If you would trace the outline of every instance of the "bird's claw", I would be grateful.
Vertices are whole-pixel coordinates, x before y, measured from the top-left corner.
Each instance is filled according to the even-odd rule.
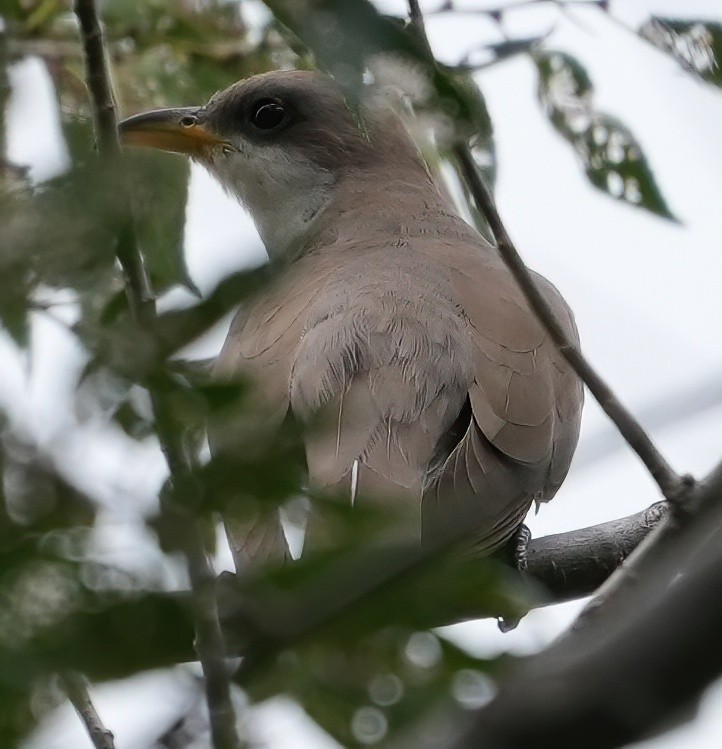
[[[507,547],[510,551],[514,566],[522,573],[526,572],[528,568],[528,558],[527,553],[529,541],[531,540],[531,532],[527,526],[522,523],[518,528],[512,537]],[[500,631],[506,633],[516,628],[521,620],[521,617],[499,617],[497,624]]]

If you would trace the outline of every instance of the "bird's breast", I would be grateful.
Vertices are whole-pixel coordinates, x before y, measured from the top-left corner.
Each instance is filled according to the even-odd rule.
[[[395,388],[397,397],[391,418],[402,420],[414,419],[444,389],[464,389],[471,381],[473,355],[470,349],[463,311],[454,301],[442,278],[429,279],[415,273],[405,264],[397,263],[375,271],[371,280],[366,269],[358,268],[327,284],[322,296],[311,310],[297,351],[290,384],[291,406],[297,414],[310,414],[347,391],[353,379],[362,373],[367,373],[373,388]]]

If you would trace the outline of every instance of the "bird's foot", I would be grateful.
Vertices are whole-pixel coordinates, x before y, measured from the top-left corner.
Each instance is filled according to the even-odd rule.
[[[528,567],[528,555],[527,557],[528,546],[531,539],[531,531],[523,522],[517,529],[515,533],[512,537],[509,543],[513,563],[520,572],[526,572]]]
[[[507,548],[513,564],[521,573],[526,573],[528,566],[528,562],[527,553],[529,541],[531,540],[531,532],[527,526],[522,523],[518,528],[508,543]],[[500,631],[506,633],[516,628],[523,617],[500,617],[497,621],[498,627]]]

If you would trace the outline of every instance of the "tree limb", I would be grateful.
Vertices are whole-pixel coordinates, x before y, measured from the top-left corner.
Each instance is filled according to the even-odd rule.
[[[532,539],[527,549],[528,564],[527,573],[542,584],[549,597],[548,603],[557,603],[590,595],[611,575],[668,513],[668,504],[660,502],[634,515],[578,530]]]
[[[455,745],[455,749],[516,748],[538,745],[564,747],[614,747],[640,739],[687,706],[722,670],[722,646],[718,634],[722,625],[722,598],[718,595],[722,578],[722,464],[704,481],[696,499],[699,509],[683,529],[651,547],[634,585],[620,587],[595,614],[544,652],[523,662],[501,685],[497,697],[478,713],[471,730]]]
[[[113,733],[104,726],[89,695],[87,680],[80,674],[73,672],[66,672],[60,676],[65,692],[84,724],[95,749],[115,749]]]
[[[185,508],[177,507],[173,517],[181,527],[182,542],[191,580],[191,601],[197,638],[196,648],[203,669],[214,749],[235,749],[240,746],[235,723],[235,715],[230,695],[230,682],[224,659],[225,650],[218,618],[214,583],[215,575],[205,550],[199,523]],[[111,167],[120,165],[121,181],[124,177],[117,127],[116,111],[107,67],[103,36],[94,0],[75,0],[75,12],[79,22],[85,55],[86,73],[100,153]],[[156,320],[156,308],[142,256],[135,237],[130,197],[126,184],[121,184],[117,198],[123,202],[125,223],[120,235],[116,252],[124,272],[130,308],[137,324],[151,326]],[[183,484],[191,492],[194,485],[189,477],[191,461],[182,442],[182,428],[171,415],[161,392],[151,386],[149,390],[160,443],[168,464],[173,485]]]

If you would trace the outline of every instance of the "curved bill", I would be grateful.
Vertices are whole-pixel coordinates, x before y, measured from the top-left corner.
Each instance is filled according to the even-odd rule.
[[[197,107],[178,108],[155,110],[135,115],[120,122],[118,128],[121,141],[124,145],[144,146],[197,157],[205,155],[209,150],[226,142],[210,132],[197,121],[201,108]]]

